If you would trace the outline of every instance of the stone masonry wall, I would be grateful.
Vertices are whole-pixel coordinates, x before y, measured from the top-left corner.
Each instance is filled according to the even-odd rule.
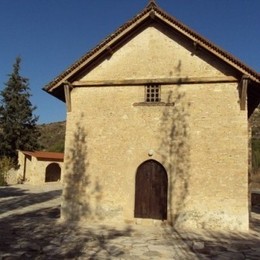
[[[247,185],[248,163],[248,145],[247,112],[240,110],[237,83],[196,84],[166,85],[161,86],[161,100],[164,104],[154,106],[144,105],[144,86],[132,86],[84,87],[74,88],[71,93],[72,111],[67,114],[64,189],[62,209],[62,217],[66,219],[72,218],[86,219],[94,221],[118,221],[137,222],[134,218],[135,176],[138,165],[149,159],[155,159],[164,166],[168,175],[168,222],[179,227],[248,230],[248,189]],[[105,61],[81,79],[83,80],[130,79],[177,77],[215,77],[228,75],[230,71],[220,70],[214,60],[203,60],[181,45],[182,42],[173,35],[169,36],[157,28],[149,27],[116,52],[110,59]]]

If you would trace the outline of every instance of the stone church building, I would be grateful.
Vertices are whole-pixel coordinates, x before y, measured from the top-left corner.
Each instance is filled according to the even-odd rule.
[[[62,215],[63,219],[78,219],[88,221],[136,223],[141,224],[166,222],[180,228],[195,228],[249,230],[248,148],[248,119],[260,102],[260,75],[226,52],[184,25],[151,1],[142,11],[81,58],[46,86],[44,90],[66,103],[67,117],[64,166]]]

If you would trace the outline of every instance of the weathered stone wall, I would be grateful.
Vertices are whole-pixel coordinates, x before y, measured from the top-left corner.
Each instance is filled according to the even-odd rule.
[[[72,111],[67,114],[64,190],[64,198],[62,206],[62,218],[83,218],[106,221],[127,221],[134,222],[135,175],[139,165],[149,159],[158,160],[165,168],[168,175],[168,221],[176,226],[190,228],[237,229],[248,230],[248,187],[247,183],[248,159],[248,145],[247,112],[240,110],[237,83],[220,83],[167,85],[161,86],[161,101],[166,103],[159,106],[144,105],[144,86],[90,87],[74,88],[71,93]],[[89,80],[134,79],[180,77],[221,77],[230,73],[213,60],[198,57],[180,40],[173,35],[169,36],[155,28],[150,27],[130,41],[96,68],[81,79],[84,81]],[[147,155],[151,149],[154,155]]]
[[[6,181],[7,185],[13,185],[21,183],[21,177],[15,169],[11,168],[8,172],[6,176]]]

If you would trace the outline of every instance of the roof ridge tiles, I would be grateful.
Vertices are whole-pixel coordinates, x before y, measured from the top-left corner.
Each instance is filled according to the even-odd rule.
[[[157,7],[156,1],[154,0],[149,0],[149,2],[146,8],[148,9],[152,8]]]

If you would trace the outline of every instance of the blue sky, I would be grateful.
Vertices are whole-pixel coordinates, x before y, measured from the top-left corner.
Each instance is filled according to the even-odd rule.
[[[4,84],[8,79],[8,75],[12,70],[12,66],[17,56],[22,56],[22,67],[21,74],[29,79],[32,96],[31,102],[38,107],[35,113],[40,116],[39,123],[45,123],[65,120],[66,114],[64,103],[41,90],[44,86],[97,44],[144,8],[147,4],[148,0],[0,0],[0,89],[4,88]],[[220,47],[232,54],[256,71],[260,73],[260,0],[156,0],[157,4],[168,13]]]

